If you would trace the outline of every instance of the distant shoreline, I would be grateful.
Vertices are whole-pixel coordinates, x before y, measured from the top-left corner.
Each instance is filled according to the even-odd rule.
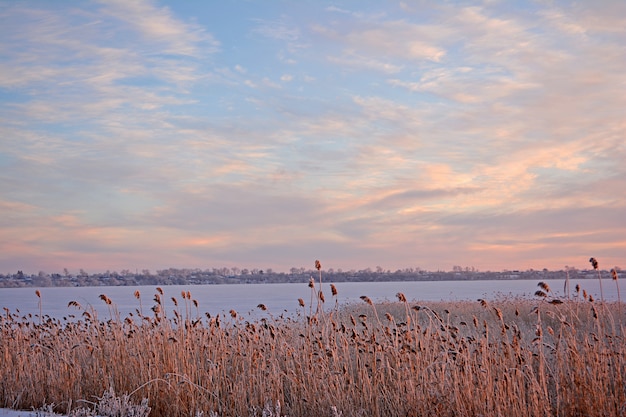
[[[141,273],[128,271],[88,274],[82,271],[78,274],[41,273],[28,275],[19,271],[14,274],[0,275],[0,288],[43,287],[97,287],[101,286],[174,285],[272,284],[277,283],[308,283],[311,278],[317,281],[320,273],[318,271],[292,268],[290,273],[278,273],[271,270],[241,270],[237,268],[214,269],[210,270],[188,269],[169,269],[153,274],[146,270]],[[331,282],[408,282],[498,280],[535,280],[564,279],[577,280],[598,278],[598,271],[570,269],[557,271],[541,270],[486,272],[463,270],[445,272],[441,271],[435,272],[410,269],[391,271],[376,271],[369,269],[344,271],[338,270],[321,271],[323,281]],[[611,279],[610,271],[600,270],[603,279]]]

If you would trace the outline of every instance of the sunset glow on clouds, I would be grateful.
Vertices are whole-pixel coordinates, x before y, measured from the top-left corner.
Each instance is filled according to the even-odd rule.
[[[453,265],[473,266],[481,270],[561,268],[568,265],[587,269],[590,255],[598,258],[601,267],[626,266],[626,3],[617,0],[596,2],[412,1],[267,2],[255,1],[212,2],[136,1],[50,2],[0,2],[0,272],[129,269],[256,267],[285,271],[321,260],[324,268],[359,269],[378,266],[391,270],[408,267],[450,270]]]

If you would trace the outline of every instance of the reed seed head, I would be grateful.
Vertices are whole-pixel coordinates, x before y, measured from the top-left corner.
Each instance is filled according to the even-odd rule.
[[[103,301],[108,305],[111,305],[112,303],[112,301],[104,294],[102,294],[98,297]]]
[[[35,293],[38,298],[41,298],[41,294],[39,290],[36,290]]]
[[[368,297],[364,295],[360,297],[363,301],[370,305],[374,305],[373,304],[372,300]]]
[[[334,284],[330,284],[331,290],[331,292],[333,296],[337,296],[338,292],[337,289]]]
[[[138,290],[137,289],[134,293],[135,298],[138,299],[140,298],[140,291]]]
[[[551,292],[550,288],[548,284],[544,282],[539,282],[538,285],[541,289],[547,293]]]
[[[267,309],[267,307],[263,304],[261,303],[257,305],[257,308],[261,309],[262,311],[266,311]]]
[[[315,267],[318,271],[321,270],[321,264],[319,260],[316,260],[315,263]]]
[[[618,274],[616,270],[617,269],[611,269],[611,271],[612,279],[615,281],[619,280],[618,279]]]
[[[298,302],[300,306],[301,307],[305,307],[305,304],[303,299],[302,298],[298,298]]]
[[[591,257],[589,260],[589,261],[592,265],[595,271],[596,269],[597,271],[599,264],[598,266],[598,262],[595,257]]]
[[[314,288],[315,284],[314,278],[310,277],[309,282],[308,284],[309,288]]]
[[[494,306],[494,310],[497,316],[500,321],[503,321],[503,317],[502,312],[499,308],[495,307]]]
[[[396,295],[396,296],[400,302],[406,303],[407,301],[406,297],[405,296],[402,292],[398,292]]]

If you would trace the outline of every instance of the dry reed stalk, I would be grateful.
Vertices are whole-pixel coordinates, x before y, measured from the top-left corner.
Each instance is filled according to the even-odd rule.
[[[320,313],[323,314],[323,304],[324,302],[322,288],[323,288],[322,283],[322,281],[321,264],[319,260],[315,260],[315,268],[318,272],[319,276],[319,290],[317,294],[317,310],[316,314]]]
[[[566,278],[564,285],[564,291],[566,295],[567,300],[570,300],[570,286],[569,269],[571,269],[567,266],[565,266]]]
[[[40,290],[36,289],[35,293],[38,299],[39,318],[41,324],[43,323],[42,306],[41,294]]]
[[[601,302],[604,303],[604,301],[602,283],[601,271],[600,271],[598,262],[595,257],[590,257],[589,261],[592,265],[593,269],[597,271],[600,286],[601,298]]]
[[[338,291],[335,285],[331,283],[331,285],[330,283],[332,297],[334,298],[335,302],[335,312],[338,310],[339,306],[338,295]]]
[[[313,317],[312,316],[312,312],[313,300],[314,296],[317,300],[317,293],[315,289],[315,282],[312,276],[311,276],[309,280],[308,286],[311,290],[311,297],[309,307],[309,318]],[[318,302],[318,310],[319,308],[319,300]]]
[[[411,327],[411,315],[409,311],[409,307],[408,302],[404,293],[400,292],[399,291],[396,295],[400,303],[401,302],[404,306],[405,310],[406,322],[407,326]]]
[[[621,326],[622,319],[621,300],[619,284],[618,280],[618,276],[617,267],[612,269],[611,268],[611,272],[612,278],[616,285],[618,300],[618,306],[619,322]]]
[[[137,312],[139,316],[143,318],[143,309],[140,292],[141,291],[137,290],[134,292],[134,296],[139,302],[139,309]]]

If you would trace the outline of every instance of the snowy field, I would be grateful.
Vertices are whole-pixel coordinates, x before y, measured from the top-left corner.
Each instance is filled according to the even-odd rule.
[[[7,409],[0,409],[0,417],[45,417],[50,416],[50,414],[41,412],[27,411],[19,411]]]

